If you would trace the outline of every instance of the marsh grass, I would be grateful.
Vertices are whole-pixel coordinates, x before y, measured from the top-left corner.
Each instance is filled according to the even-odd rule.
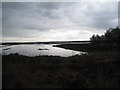
[[[3,88],[119,88],[120,84],[120,73],[119,69],[120,69],[118,57],[118,52],[114,51],[99,51],[95,52],[89,52],[89,54],[84,54],[80,56],[76,55],[76,56],[69,57],[63,58],[65,57],[51,56],[40,56],[32,57],[22,56],[17,54],[13,55],[3,55]]]

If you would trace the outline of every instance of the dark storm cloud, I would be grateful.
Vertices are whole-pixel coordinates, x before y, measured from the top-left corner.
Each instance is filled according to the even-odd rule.
[[[98,8],[96,8],[89,6],[90,11],[88,12],[88,16],[90,16],[94,21],[91,26],[92,26],[99,29],[99,28],[102,29],[111,28],[109,27],[117,26],[118,18],[117,19],[118,15],[118,4],[115,2],[111,2],[113,3],[107,2],[109,3],[104,3],[99,6],[97,3],[96,6]]]
[[[39,36],[47,37],[47,36],[50,32],[51,34],[51,38],[53,39],[57,37],[53,37],[53,33],[58,31],[59,32],[63,30],[63,32],[66,30],[77,31],[78,29],[81,33],[77,36],[83,36],[80,34],[84,33],[83,30],[90,31],[88,32],[94,33],[95,30],[100,31],[100,32],[105,30],[111,27],[116,26],[117,26],[117,6],[118,4],[114,2],[108,3],[103,2],[99,3],[79,2],[75,3],[71,2],[64,3],[66,2],[31,2],[3,2],[2,9],[3,18],[2,16],[3,30],[3,37],[35,37]],[[73,34],[71,38],[68,33],[68,36],[63,35],[65,37],[68,39],[75,38]],[[55,32],[51,33],[51,31],[53,30]],[[63,34],[65,33],[61,33],[61,38]],[[45,34],[46,31],[46,36],[44,34],[43,36],[43,32]],[[75,37],[78,38],[80,37]]]
[[[32,30],[30,29],[47,30],[51,27],[50,25],[46,25],[46,22],[50,22],[49,18],[52,18],[50,17],[54,18],[55,16],[55,18],[57,17],[53,14],[52,9],[56,9],[59,5],[51,3],[26,3],[28,2],[24,3],[20,3],[16,2],[17,3],[3,3],[3,30],[4,28],[3,32],[3,36],[5,31],[5,34],[8,30],[21,29],[21,30],[25,29],[29,30],[28,29]],[[13,32],[15,31],[11,32],[11,33],[15,33]],[[47,18],[48,16],[48,20]]]
[[[37,3],[37,7],[40,8],[47,9],[51,10],[49,9],[58,9],[59,8],[61,4],[57,3],[56,4],[51,2],[46,2],[48,3],[45,2],[41,2],[43,3]]]

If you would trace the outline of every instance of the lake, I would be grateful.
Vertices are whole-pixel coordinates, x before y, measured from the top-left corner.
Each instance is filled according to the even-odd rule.
[[[8,55],[12,53],[12,54],[17,53],[21,55],[32,57],[37,56],[47,56],[45,55],[50,56],[55,56],[68,57],[77,55],[86,54],[86,52],[72,50],[56,47],[54,47],[52,46],[56,44],[20,44],[18,45],[12,45],[8,46],[4,45],[5,46],[0,47],[0,51],[2,51],[1,54],[4,55]]]

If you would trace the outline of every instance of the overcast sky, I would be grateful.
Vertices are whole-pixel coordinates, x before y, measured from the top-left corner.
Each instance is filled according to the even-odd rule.
[[[68,41],[81,40],[89,40],[90,37],[94,34],[102,34],[108,29],[111,27],[116,27],[118,24],[118,3],[116,2],[68,2],[3,2],[2,5],[2,29],[3,41],[63,41],[70,40]]]

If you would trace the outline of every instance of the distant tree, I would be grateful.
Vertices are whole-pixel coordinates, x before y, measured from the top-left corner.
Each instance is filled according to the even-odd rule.
[[[104,36],[100,36],[97,34],[98,35],[94,35],[89,39],[94,42],[95,41],[101,41],[103,37]]]
[[[101,42],[99,41],[109,42],[111,44],[118,44],[120,41],[120,28],[118,27],[114,28],[110,28],[105,32],[106,33],[100,36],[97,34],[98,35],[93,35],[90,39],[90,41],[95,42]]]
[[[96,41],[96,37],[93,33],[93,36],[89,39],[92,41]]]

